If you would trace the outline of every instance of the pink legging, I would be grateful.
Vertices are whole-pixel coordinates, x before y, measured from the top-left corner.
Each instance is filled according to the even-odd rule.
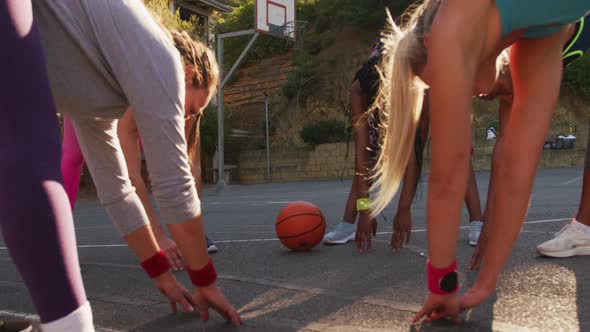
[[[61,171],[65,190],[69,199],[72,210],[74,209],[78,191],[79,191],[80,179],[81,172],[85,161],[78,142],[71,120],[65,116],[63,118],[64,128],[62,148]],[[138,139],[138,143],[141,149],[143,149],[141,139]]]
[[[64,187],[69,199],[72,210],[74,209],[75,204],[80,182],[80,176],[84,163],[84,159],[72,124],[70,119],[64,116],[63,118],[64,126],[64,131],[62,147],[61,172],[63,177]]]

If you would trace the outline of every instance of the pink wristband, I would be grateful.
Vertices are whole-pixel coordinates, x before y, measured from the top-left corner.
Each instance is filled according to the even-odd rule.
[[[200,269],[196,270],[191,269],[187,266],[186,268],[188,272],[190,278],[193,285],[197,287],[206,287],[214,283],[217,278],[217,274],[211,259],[210,257],[207,265]]]
[[[164,251],[161,250],[149,258],[140,263],[147,274],[152,278],[157,277],[164,273],[168,272],[170,269],[170,264],[168,259]]]
[[[457,268],[457,264],[456,259],[449,267],[443,268],[436,268],[432,266],[430,260],[427,260],[427,283],[429,291],[435,294],[441,295],[445,295],[449,294],[454,293],[458,290],[459,286]]]

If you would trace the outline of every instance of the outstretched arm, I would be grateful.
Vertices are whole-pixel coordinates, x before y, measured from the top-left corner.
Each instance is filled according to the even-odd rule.
[[[191,280],[195,286],[195,294],[205,301],[198,306],[204,319],[207,315],[209,303],[216,310],[224,314],[235,323],[239,325],[239,317],[234,309],[215,286],[216,276],[207,252],[201,217],[200,203],[188,163],[184,130],[184,110],[186,83],[183,64],[169,37],[155,21],[141,1],[101,1],[101,11],[88,12],[89,19],[101,21],[93,30],[96,43],[100,46],[101,55],[124,93],[129,105],[133,106],[137,126],[141,136],[154,196],[157,202],[162,220],[169,224],[169,230],[182,253],[185,266],[190,268]],[[142,210],[142,224],[148,223],[140,201],[136,199],[123,209],[113,211],[112,215],[124,220],[133,211]],[[103,180],[114,176],[111,174],[102,174]],[[112,15],[99,15],[105,11]],[[122,192],[121,187],[112,192]]]
[[[182,262],[182,254],[174,242],[166,234],[160,223],[159,219],[150,199],[147,187],[142,176],[142,168],[140,147],[138,143],[140,138],[135,121],[133,110],[129,108],[124,115],[118,122],[117,132],[127,167],[131,184],[135,187],[136,193],[140,200],[146,212],[155,239],[160,247],[165,250],[174,271],[184,270]]]
[[[356,200],[365,198],[369,198],[370,180],[370,167],[369,125],[366,112],[369,106],[368,96],[363,90],[358,79],[353,84],[350,91],[350,100],[352,116],[352,121],[355,146],[355,171],[353,184],[355,191],[356,198],[354,202],[356,209]],[[372,243],[372,237],[376,232],[376,225],[375,220],[370,218],[370,210],[358,211],[359,217],[355,239],[359,252],[363,252],[365,248],[370,250]]]
[[[415,142],[414,152],[410,156],[404,175],[397,211],[393,221],[393,232],[391,240],[391,247],[393,251],[397,251],[410,242],[412,228],[411,207],[413,201],[416,193],[422,166],[418,161],[416,153],[422,154],[428,138],[429,126],[428,96],[425,96],[424,103],[417,132],[417,138]]]
[[[145,262],[153,257],[157,257],[160,249],[154,237],[143,207],[129,180],[124,158],[116,132],[116,120],[84,119],[72,120],[76,130],[81,149],[86,157],[88,167],[95,182],[100,202],[105,208],[114,225],[137,257],[140,262]],[[186,311],[193,311],[191,295],[176,280],[170,271],[163,270],[158,274],[153,276],[157,286],[169,299],[174,311],[177,302],[181,304]]]
[[[490,219],[489,240],[484,259],[484,265],[479,278],[468,294],[463,297],[463,307],[468,308],[479,304],[494,290],[498,276],[510,254],[514,243],[524,220],[538,162],[541,154],[544,141],[558,99],[562,69],[561,49],[565,40],[563,31],[544,39],[523,39],[513,45],[511,53],[511,69],[514,85],[514,98],[512,111],[503,136],[503,142],[497,152],[497,160],[494,165],[493,187],[488,214]]]
[[[438,12],[431,27],[428,48],[428,62],[421,76],[430,85],[431,155],[431,172],[429,178],[427,209],[427,217],[429,260],[428,276],[432,289],[421,311],[415,316],[414,322],[426,316],[436,319],[447,317],[456,318],[460,309],[460,304],[451,279],[443,295],[436,294],[441,290],[442,276],[454,277],[450,273],[456,264],[456,244],[463,200],[466,192],[470,157],[472,101],[471,97],[484,43],[481,37],[487,35],[487,24],[492,2],[474,1],[442,1]],[[433,289],[437,283],[439,290]]]

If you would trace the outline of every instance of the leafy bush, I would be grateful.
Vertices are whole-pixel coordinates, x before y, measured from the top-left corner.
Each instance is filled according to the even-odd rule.
[[[305,52],[311,55],[318,55],[322,49],[323,47],[323,37],[322,39],[320,35],[313,35],[315,36],[310,36],[306,38],[303,42],[303,50],[298,52],[306,51]]]
[[[283,87],[283,93],[287,99],[291,100],[298,97],[305,100],[313,90],[317,82],[319,66],[318,65],[314,58],[306,54],[303,54],[295,59],[295,62],[297,69],[289,75],[287,81]]]
[[[298,18],[310,22],[315,23],[315,28],[318,33],[346,24],[350,24],[361,27],[372,28],[382,26],[385,21],[385,13],[384,8],[388,7],[394,15],[402,13],[415,0],[373,0],[369,1],[349,0],[308,0],[298,2],[298,6],[302,8],[300,11],[298,7]],[[312,9],[306,8],[311,6]]]
[[[331,21],[329,16],[320,16],[315,19],[315,28],[317,33],[322,33],[330,29],[331,25]]]
[[[586,55],[572,63],[564,72],[563,81],[563,85],[573,94],[579,96],[588,101],[590,101],[590,75],[587,74],[590,73],[590,52],[587,52]]]
[[[210,105],[204,110],[200,125],[200,131],[201,145],[203,152],[210,156],[213,156],[217,148],[218,138],[218,129],[217,112],[217,108]]]
[[[348,140],[350,136],[348,132],[349,129],[345,122],[339,120],[332,119],[328,120],[323,120],[316,122],[306,124],[301,131],[301,137],[304,142],[309,145],[314,146],[321,144],[327,143],[344,142]]]
[[[169,11],[168,0],[143,0],[146,6],[160,23],[167,28],[180,31],[185,31],[194,37],[197,36],[202,36],[203,31],[196,22],[195,16],[189,21],[180,19],[179,11],[173,14]]]
[[[211,104],[204,110],[200,125],[200,131],[201,145],[203,152],[210,156],[213,156],[217,149],[218,141],[218,117],[217,106]],[[226,107],[224,113],[224,141],[226,146],[231,142],[231,138],[229,134],[230,130],[230,125],[228,119],[231,117],[232,109]]]

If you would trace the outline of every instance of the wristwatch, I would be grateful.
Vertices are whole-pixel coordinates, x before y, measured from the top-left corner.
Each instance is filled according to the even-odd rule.
[[[457,269],[457,265],[456,260],[449,266],[445,268],[435,268],[428,259],[427,264],[427,279],[428,289],[433,293],[441,295],[444,295],[456,292],[459,287],[459,281]]]

